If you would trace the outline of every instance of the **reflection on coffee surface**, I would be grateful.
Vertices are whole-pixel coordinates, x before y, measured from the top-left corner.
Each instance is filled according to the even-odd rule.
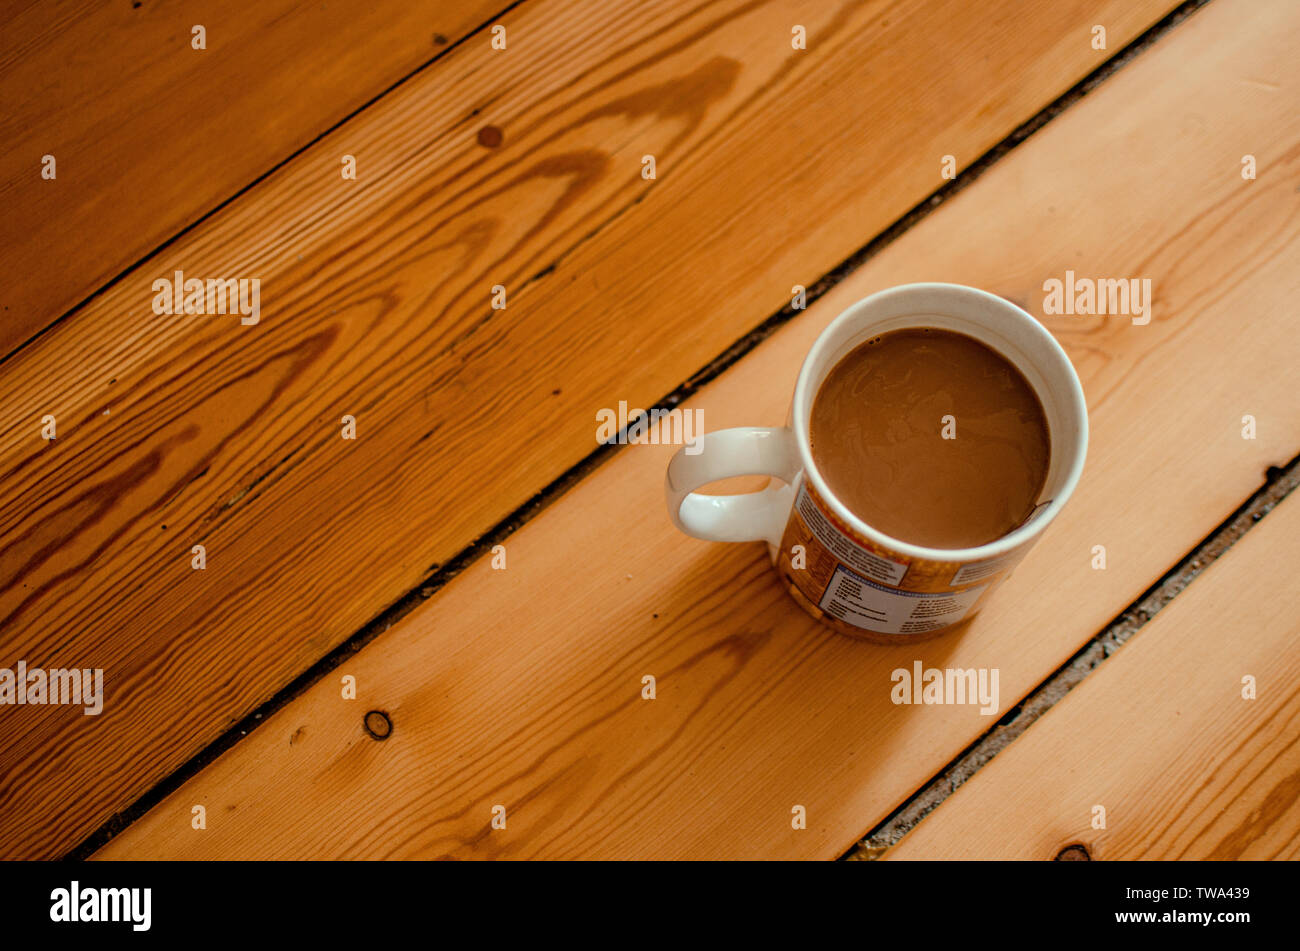
[[[877,530],[902,541],[934,548],[968,548],[991,542],[1018,527],[1033,512],[1045,483],[1050,457],[1049,433],[1043,407],[1024,375],[999,353],[967,335],[935,328],[909,328],[876,336],[847,354],[832,369],[815,397],[809,426],[813,459],[831,491],[857,516]]]

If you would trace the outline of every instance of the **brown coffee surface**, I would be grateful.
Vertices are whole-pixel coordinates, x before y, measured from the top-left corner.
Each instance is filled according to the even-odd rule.
[[[1033,511],[1045,483],[1050,457],[1050,438],[1043,407],[1025,377],[999,353],[969,336],[935,328],[910,328],[886,333],[855,348],[832,369],[815,397],[809,432],[813,457],[830,490],[865,523],[897,539],[922,546],[951,549],[973,547],[996,540],[1020,525]],[[944,438],[946,415],[956,422],[946,427],[956,438]]]

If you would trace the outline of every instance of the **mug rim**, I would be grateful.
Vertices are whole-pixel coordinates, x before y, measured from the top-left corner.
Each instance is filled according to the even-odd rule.
[[[1004,298],[975,287],[947,282],[916,282],[880,290],[848,306],[821,331],[802,363],[795,389],[792,424],[805,477],[812,482],[818,494],[847,525],[869,541],[909,559],[942,562],[966,562],[981,561],[1005,555],[1030,542],[1048,526],[1069,499],[1081,476],[1089,439],[1086,401],[1078,376],[1069,357],[1052,334],[1028,312]],[[1067,414],[1073,417],[1078,430],[1074,455],[1060,489],[1043,511],[1012,531],[981,546],[954,549],[933,548],[904,541],[874,528],[850,510],[829,488],[813,459],[808,428],[812,368],[819,363],[836,328],[858,317],[862,311],[894,298],[936,292],[956,297],[979,298],[1017,319],[1044,343],[1061,366],[1066,392]],[[1023,373],[1018,360],[1005,353],[999,353]],[[960,320],[964,315],[959,311],[947,315]],[[929,305],[929,310],[943,310]]]

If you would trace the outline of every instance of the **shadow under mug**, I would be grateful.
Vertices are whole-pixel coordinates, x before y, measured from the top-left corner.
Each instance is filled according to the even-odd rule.
[[[680,531],[705,540],[731,542],[766,541],[772,560],[791,594],[805,610],[843,634],[885,643],[903,643],[936,636],[975,616],[1064,505],[1081,476],[1088,440],[1086,403],[1080,382],[1064,350],[1041,324],[1022,309],[988,292],[956,284],[916,283],[883,290],[848,307],[820,334],[802,365],[786,427],[740,427],[704,434],[692,455],[680,449],[668,465],[665,486],[669,514]],[[1035,391],[1045,411],[1050,441],[1049,469],[1032,515],[1013,531],[985,545],[963,549],[939,549],[915,545],[879,532],[852,512],[829,489],[812,456],[808,432],[814,398],[829,372],[845,355],[870,338],[898,329],[924,327],[955,331],[980,340],[1016,366]],[[785,483],[748,494],[709,497],[695,491],[710,482],[741,475],[768,475]]]

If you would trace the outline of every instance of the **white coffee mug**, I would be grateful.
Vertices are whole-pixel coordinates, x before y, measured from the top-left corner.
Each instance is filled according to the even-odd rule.
[[[666,494],[670,517],[682,532],[710,541],[764,541],[792,596],[809,612],[844,634],[892,644],[936,636],[972,618],[1065,504],[1081,476],[1088,440],[1086,403],[1080,382],[1065,352],[1046,329],[1024,310],[986,291],[954,284],[916,283],[881,291],[848,307],[821,333],[803,363],[785,427],[741,427],[705,434],[689,454],[680,449],[667,467]],[[1049,430],[1050,458],[1046,481],[1031,516],[1009,533],[980,547],[950,550],[926,547],[886,535],[861,519],[831,492],[812,458],[809,436],[811,409],[820,386],[837,362],[868,339],[893,330],[923,327],[951,330],[974,338],[1000,353],[1024,375],[1043,405]],[[748,494],[712,497],[694,491],[711,482],[740,475],[769,475],[785,483]]]

